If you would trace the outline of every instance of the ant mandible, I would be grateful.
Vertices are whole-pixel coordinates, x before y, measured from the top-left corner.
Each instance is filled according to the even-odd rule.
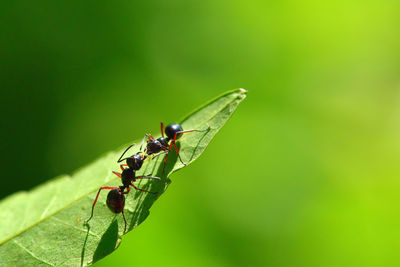
[[[125,197],[124,195],[130,193],[130,186],[137,190],[154,194],[157,192],[151,192],[137,187],[132,183],[139,179],[156,179],[160,180],[160,177],[146,176],[136,176],[135,171],[140,169],[142,165],[143,161],[146,157],[139,154],[139,153],[127,158],[127,162],[128,168],[124,168],[123,165],[119,165],[123,173],[119,173],[114,171],[112,172],[120,178],[121,178],[123,185],[118,187],[102,187],[99,189],[94,202],[92,206],[91,214],[90,218],[85,222],[88,223],[91,219],[93,217],[94,209],[100,193],[102,189],[107,189],[111,190],[107,196],[106,204],[111,211],[117,214],[122,213],[125,225],[124,229],[124,233],[126,232],[126,228],[127,224],[126,219],[124,213]],[[120,162],[126,159],[121,159],[125,153],[132,145],[120,156],[122,157],[116,162]]]
[[[193,131],[202,132],[207,131],[211,128],[204,130],[198,130],[194,129],[188,130],[184,130],[180,124],[176,123],[171,123],[165,127],[165,135],[168,137],[164,137],[164,125],[161,121],[161,134],[162,136],[156,139],[150,134],[146,134],[143,139],[141,144],[140,151],[146,138],[148,138],[146,147],[145,151],[148,155],[157,154],[152,157],[153,159],[158,156],[163,154],[167,154],[164,160],[164,164],[166,163],[169,151],[171,150],[172,146],[174,146],[176,152],[182,164],[186,165],[181,158],[178,149],[176,145],[176,141],[185,133],[195,132]]]

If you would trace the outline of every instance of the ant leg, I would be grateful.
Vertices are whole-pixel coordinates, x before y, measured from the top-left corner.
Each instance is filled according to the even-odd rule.
[[[118,160],[117,159],[117,163],[119,163],[125,159],[122,159],[122,158],[127,151],[133,146],[136,144],[131,144],[122,154]]]
[[[160,177],[146,176],[138,176],[134,178],[139,179],[154,179],[161,180],[161,178]]]
[[[102,187],[99,189],[94,202],[92,206],[91,215],[89,219],[85,221],[87,222],[85,223],[88,223],[91,219],[93,216],[94,208],[97,201],[100,193],[102,191],[100,190],[107,189],[119,189],[119,187]]]
[[[125,168],[122,166],[127,166],[127,164],[122,164],[124,165],[120,165],[121,170],[124,171]]]
[[[126,231],[127,223],[124,213],[124,210],[122,210],[122,214],[124,221],[125,224],[124,228],[124,232],[123,233],[127,232]]]
[[[174,144],[174,147],[178,156],[178,157],[183,165],[185,165],[187,164],[182,161],[184,160],[182,160],[177,147],[176,144],[176,138],[178,133],[175,133],[174,138],[171,142],[170,146],[169,147],[169,151]],[[164,160],[164,164],[166,163],[167,157],[167,155]]]
[[[142,147],[146,138],[146,137],[150,139],[154,139],[154,137],[150,134],[145,134],[143,139],[142,140],[140,147],[140,152],[142,149]]]
[[[130,187],[125,188],[128,190],[126,192],[122,192],[122,194],[128,194],[130,191]]]
[[[175,141],[173,141],[173,144],[175,149],[178,156],[178,157],[183,165],[187,165],[186,162],[185,164],[181,158],[180,154],[176,145]]]
[[[190,133],[191,132],[198,131],[193,129],[191,130],[186,130],[177,132],[177,134],[182,133],[180,134],[186,133]]]
[[[131,183],[131,186],[137,190],[149,193],[154,194],[158,193],[156,192],[151,192],[144,189],[139,188],[134,185]]]
[[[153,156],[152,159],[156,158],[158,156],[169,152],[170,151],[167,150],[163,151]]]
[[[204,130],[199,130],[195,129],[180,131],[176,133],[178,134],[182,133],[180,134],[194,132],[196,131],[197,132],[202,132],[209,131],[211,128],[209,125],[208,128]]]
[[[182,161],[184,160],[182,160],[179,152],[175,142],[174,141],[174,146],[179,159],[180,159],[180,160],[183,165],[188,165]]]
[[[164,136],[164,125],[162,121],[161,123],[161,134],[163,138]]]
[[[168,150],[166,157],[164,159],[164,166],[166,162],[168,157],[169,151],[170,151],[173,144],[176,139],[176,135],[175,133],[173,141],[171,142],[169,146],[167,152]]]
[[[112,172],[120,178],[121,178],[121,174],[117,172],[113,171]]]
[[[140,152],[142,150],[142,146],[147,136],[147,134],[145,134],[143,139],[142,140],[141,144],[140,145]]]

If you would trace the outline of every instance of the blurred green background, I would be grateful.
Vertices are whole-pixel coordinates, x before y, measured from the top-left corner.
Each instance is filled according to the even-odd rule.
[[[399,196],[400,120],[400,2],[396,0],[332,1],[255,1],[50,1],[3,1],[0,10],[1,164],[2,176],[0,198],[20,190],[26,190],[60,174],[72,172],[103,154],[141,136],[146,132],[159,133],[159,121],[174,122],[204,102],[227,90],[240,87],[249,90],[248,97],[197,162],[172,176],[172,184],[151,210],[149,218],[139,227],[125,236],[120,249],[94,266],[399,266],[400,234]]]

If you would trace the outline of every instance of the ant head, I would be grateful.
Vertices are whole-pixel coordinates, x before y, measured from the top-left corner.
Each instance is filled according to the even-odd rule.
[[[125,187],[129,187],[131,183],[131,182],[135,181],[135,171],[131,168],[125,168],[122,172],[121,177],[122,183],[124,186]]]
[[[176,138],[177,139],[179,139],[182,135],[182,133],[178,133],[178,132],[183,131],[183,130],[182,126],[176,123],[173,123],[166,126],[165,131],[165,133],[169,139],[174,139],[175,134],[177,133]]]
[[[113,189],[108,193],[106,202],[108,207],[111,211],[115,213],[119,213],[123,211],[125,203],[125,198],[123,194],[122,193],[123,189],[122,188],[124,187],[120,187],[120,189]]]
[[[139,152],[126,159],[126,162],[129,167],[130,168],[134,170],[139,170],[142,166],[143,163],[147,156],[143,155],[140,155],[141,152]]]

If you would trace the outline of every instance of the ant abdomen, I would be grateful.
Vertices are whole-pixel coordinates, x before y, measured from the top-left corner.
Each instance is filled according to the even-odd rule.
[[[106,203],[108,207],[112,212],[116,213],[120,213],[123,211],[125,203],[125,197],[122,193],[120,189],[114,189],[110,190],[107,196],[107,200]]]

